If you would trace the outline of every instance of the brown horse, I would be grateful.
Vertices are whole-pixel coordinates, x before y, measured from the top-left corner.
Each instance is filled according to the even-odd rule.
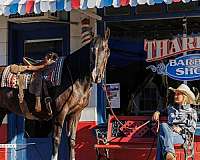
[[[106,66],[110,51],[108,47],[108,41],[110,32],[108,29],[103,37],[99,36],[93,38],[91,42],[74,53],[66,57],[63,64],[61,80],[61,85],[49,88],[48,87],[50,97],[53,99],[51,104],[53,113],[52,121],[53,119],[53,146],[51,160],[59,160],[58,151],[59,145],[61,140],[61,136],[64,120],[67,119],[68,133],[70,144],[70,160],[75,160],[75,152],[74,150],[76,134],[76,129],[81,115],[81,111],[86,107],[88,103],[92,85],[93,82],[98,83],[102,80]],[[3,119],[7,113],[12,112],[26,117],[21,110],[19,104],[18,93],[17,89],[8,88],[0,88],[0,123]],[[34,96],[28,93],[25,93],[25,99],[28,105],[28,108],[34,108]],[[43,115],[45,114],[37,113],[33,112],[33,118],[44,120]]]

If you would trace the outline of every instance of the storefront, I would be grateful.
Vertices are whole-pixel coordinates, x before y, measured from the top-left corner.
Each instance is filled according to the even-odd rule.
[[[117,9],[111,8],[106,8],[103,13],[106,24],[111,30],[110,47],[111,51],[111,55],[107,66],[106,83],[111,84],[120,84],[120,108],[112,107],[116,115],[127,116],[151,116],[157,109],[166,107],[169,103],[173,102],[173,94],[168,90],[169,86],[176,87],[180,84],[187,81],[188,86],[199,88],[198,64],[196,62],[192,63],[193,56],[197,55],[199,60],[198,41],[200,19],[196,10],[199,6],[199,2],[192,2],[188,4],[182,3],[178,4],[149,6],[145,5],[139,6],[135,8],[127,7],[122,7]],[[147,158],[148,153],[143,154],[139,151],[121,151],[112,151],[111,158],[120,159],[124,158],[128,159],[134,155],[139,157],[140,155],[142,160]],[[196,69],[188,69],[188,58],[192,64],[196,63]],[[200,111],[199,105],[195,106],[199,117]],[[112,114],[109,107],[107,107],[107,119],[109,114]],[[196,132],[197,136],[200,132],[199,123]],[[196,153],[196,157],[198,157],[200,153]],[[186,62],[184,65],[182,61]],[[197,75],[193,76],[195,72]]]
[[[111,31],[110,45],[111,55],[107,66],[106,81],[107,84],[120,84],[120,101],[118,101],[119,106],[113,109],[116,115],[122,115],[131,116],[140,115],[144,116],[151,115],[157,108],[165,106],[171,99],[168,95],[167,87],[171,86],[175,87],[181,82],[164,75],[160,75],[147,68],[151,65],[157,65],[160,61],[147,62],[147,53],[145,50],[145,40],[154,40],[173,39],[174,37],[183,35],[184,30],[183,25],[183,19],[187,16],[187,35],[198,34],[200,25],[199,1],[184,4],[186,1],[176,3],[166,0],[164,4],[162,0],[148,1],[137,0],[129,1],[94,1],[92,0],[87,2],[83,1],[67,1],[67,3],[60,1],[44,1],[31,1],[35,3],[20,3],[17,9],[14,3],[6,5],[10,9],[4,10],[0,14],[10,15],[17,12],[19,13],[32,12],[39,13],[48,11],[63,10],[69,11],[72,9],[82,8],[81,9],[98,7],[98,13],[103,19],[103,21],[97,21],[97,33],[102,34],[107,26]],[[9,58],[9,63],[19,62],[23,55],[27,52],[32,52],[30,56],[34,55],[41,56],[46,50],[38,50],[34,46],[42,45],[48,47],[50,45],[57,52],[64,56],[69,49],[69,35],[68,24],[35,23],[34,25],[26,24],[16,24],[10,23],[9,28]],[[82,116],[78,131],[77,153],[78,159],[89,159],[85,154],[86,152],[91,159],[95,159],[95,151],[92,144],[96,142],[92,134],[92,129],[96,124],[106,122],[111,109],[105,107],[106,103],[105,96],[100,85],[95,86],[92,96],[94,100]],[[50,139],[46,138],[50,131],[46,130],[40,134],[34,131],[49,128],[50,123],[40,124],[37,122],[29,122],[12,114],[8,119],[8,124],[10,129],[15,128],[20,124],[18,129],[10,133],[10,130],[7,136],[14,139],[13,143],[24,143],[24,131],[33,139],[25,138],[27,143],[34,143],[41,144],[39,150],[43,148],[46,150],[45,155],[50,155]],[[30,145],[29,149],[26,153],[20,152],[17,156],[25,160],[37,155],[39,160],[42,156],[35,146]],[[188,82],[189,85],[199,88],[198,80]],[[124,153],[130,157],[133,153],[129,151]],[[162,60],[167,65],[168,58]],[[46,24],[49,30],[44,32]],[[14,58],[12,52],[18,53]],[[79,38],[76,34],[74,41]],[[11,160],[16,155],[11,155]],[[68,153],[64,152],[66,158]],[[124,154],[118,157],[123,158]],[[24,6],[27,10],[22,10]],[[112,5],[115,7],[107,7]],[[33,141],[35,137],[37,141]],[[174,58],[180,55],[172,57]]]
[[[164,47],[164,40],[170,45],[175,46],[176,44],[173,44],[169,41],[175,41],[178,37],[177,44],[178,44],[182,43],[180,39],[187,34],[188,39],[190,39],[190,43],[197,44],[194,37],[198,37],[199,30],[198,28],[200,20],[197,16],[194,17],[195,10],[198,6],[198,2],[192,2],[188,4],[180,4],[165,6],[138,6],[138,8],[134,8],[126,7],[117,9],[109,8],[105,9],[105,17],[106,24],[111,30],[110,46],[111,54],[107,67],[106,82],[109,83],[120,83],[120,109],[116,109],[117,112],[123,115],[150,115],[155,111],[157,107],[161,107],[163,104],[166,105],[166,101],[165,97],[169,95],[167,91],[168,86],[175,86],[183,82],[183,78],[178,80],[169,75],[165,75],[161,73],[151,71],[151,65],[157,66],[161,63],[168,64],[169,59],[173,59],[186,54],[191,54],[198,53],[198,47],[193,45],[193,49],[189,44],[187,45],[191,48],[170,52],[170,46]],[[188,79],[188,85],[193,86],[198,88],[198,78]],[[156,19],[163,8],[168,9],[168,12],[162,14],[162,16],[168,18],[162,18]],[[194,13],[190,10],[191,15],[183,16],[187,9],[193,5]],[[176,13],[178,9],[180,13]],[[146,11],[148,7],[149,11]],[[177,50],[173,48],[172,50]]]

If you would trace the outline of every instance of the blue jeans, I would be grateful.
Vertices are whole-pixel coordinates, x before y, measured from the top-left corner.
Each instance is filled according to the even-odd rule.
[[[166,152],[170,152],[175,153],[174,144],[183,144],[184,142],[184,141],[183,137],[179,134],[175,132],[173,132],[169,125],[166,123],[161,123],[160,125],[159,132],[157,140],[157,151],[156,160],[162,160],[164,159],[163,156]]]

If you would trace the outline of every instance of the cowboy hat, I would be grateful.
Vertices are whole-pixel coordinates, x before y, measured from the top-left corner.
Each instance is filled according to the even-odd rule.
[[[169,89],[175,92],[177,91],[181,92],[187,96],[189,100],[190,105],[191,104],[194,104],[195,102],[195,95],[194,94],[186,84],[182,84],[176,89],[175,89],[171,87],[169,87]]]

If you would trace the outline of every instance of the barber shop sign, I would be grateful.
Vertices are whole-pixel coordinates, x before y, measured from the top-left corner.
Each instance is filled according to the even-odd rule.
[[[146,61],[149,62],[157,62],[164,59],[169,59],[167,64],[165,65],[164,63],[160,63],[155,66],[156,65],[151,65],[146,68],[148,69],[150,68],[153,72],[157,72],[158,74],[162,74],[167,75],[173,79],[182,81],[187,80],[187,81],[196,80],[200,79],[200,53],[196,54],[190,54],[184,55],[174,59],[173,57],[189,51],[198,50],[200,50],[200,36],[193,36],[191,37],[182,38],[176,37],[175,39],[171,40],[150,40],[152,41],[145,40],[144,47],[145,51],[147,51],[147,57]]]

